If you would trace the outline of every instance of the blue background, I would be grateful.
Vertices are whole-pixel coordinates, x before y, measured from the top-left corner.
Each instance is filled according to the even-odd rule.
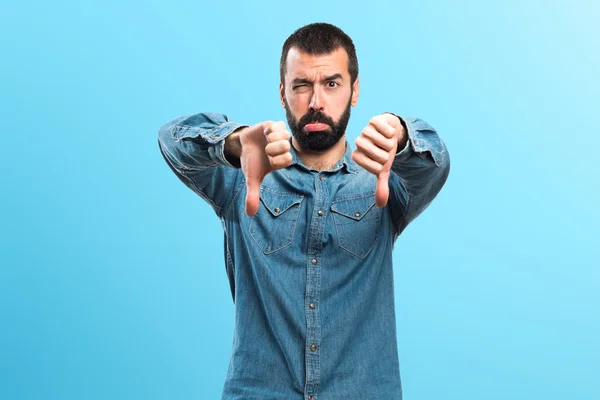
[[[278,64],[283,40],[301,25],[321,20],[337,24],[355,40],[360,65],[361,95],[347,132],[352,143],[370,117],[385,111],[423,118],[436,128],[449,147],[452,165],[449,181],[431,207],[408,228],[397,243],[394,259],[399,351],[405,399],[599,399],[598,372],[600,362],[599,183],[600,114],[598,110],[600,58],[600,6],[590,1],[456,1],[448,2],[297,2],[225,3],[189,1],[13,2],[2,6],[0,30],[0,182],[1,186],[0,275],[0,399],[219,399],[232,345],[234,311],[223,262],[221,225],[208,206],[173,176],[156,146],[158,126],[177,115],[219,110],[248,125],[266,119],[285,120],[278,98]]]

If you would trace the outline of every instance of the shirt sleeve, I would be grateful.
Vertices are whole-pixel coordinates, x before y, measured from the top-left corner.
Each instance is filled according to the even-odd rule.
[[[406,129],[408,137],[406,144],[395,156],[391,169],[395,176],[390,183],[390,195],[395,206],[395,218],[398,234],[402,232],[408,224],[424,211],[438,194],[448,178],[450,167],[450,160],[447,148],[435,129],[422,119],[416,118],[404,118],[398,116]]]
[[[226,158],[224,152],[225,139],[233,132],[245,125],[230,121],[226,115],[218,113],[197,113],[199,114],[181,116],[170,120],[160,127],[158,135],[158,144],[163,157],[176,176],[188,187],[208,202],[220,218],[227,208],[235,190],[240,183],[240,169],[234,167]]]

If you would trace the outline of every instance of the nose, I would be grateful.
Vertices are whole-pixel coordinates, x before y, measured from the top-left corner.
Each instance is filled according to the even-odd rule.
[[[323,97],[319,90],[320,89],[315,87],[313,91],[313,92],[310,104],[309,103],[309,108],[314,111],[323,111],[324,104],[323,103]]]

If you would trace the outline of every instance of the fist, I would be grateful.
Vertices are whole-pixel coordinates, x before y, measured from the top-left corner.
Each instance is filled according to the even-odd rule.
[[[292,156],[290,152],[291,146],[289,141],[290,137],[290,133],[286,129],[285,123],[281,121],[277,122],[267,122],[263,124],[265,134],[267,143],[265,149],[270,164],[272,169],[275,170],[287,167],[292,163]]]
[[[290,134],[286,129],[285,123],[281,121],[277,122],[265,121],[243,129],[240,133],[241,153],[240,160],[242,171],[245,175],[247,191],[246,196],[246,215],[253,216],[258,212],[260,187],[266,175],[271,172],[289,166],[292,161],[289,142]]]
[[[395,115],[386,113],[371,118],[368,125],[362,130],[361,134],[355,141],[356,150],[352,154],[352,159],[359,165],[368,171],[377,176],[377,183],[375,197],[375,202],[378,207],[384,207],[387,203],[389,195],[389,191],[388,180],[390,171],[395,155],[400,144],[405,142],[406,138],[406,132],[399,119]]]

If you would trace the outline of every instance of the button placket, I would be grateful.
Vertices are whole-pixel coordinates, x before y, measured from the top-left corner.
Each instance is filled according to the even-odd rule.
[[[309,228],[307,261],[306,290],[306,317],[307,325],[305,363],[306,370],[305,393],[315,399],[320,376],[320,351],[321,329],[318,305],[320,292],[322,239],[325,225],[324,211],[328,205],[327,191],[325,185],[327,181],[320,172],[314,179],[315,193],[312,215]]]

